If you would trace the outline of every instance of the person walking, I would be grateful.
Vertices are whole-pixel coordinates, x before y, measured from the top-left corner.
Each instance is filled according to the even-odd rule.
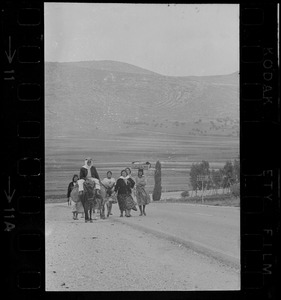
[[[136,210],[136,203],[134,199],[135,195],[135,181],[133,177],[132,176],[131,169],[128,167],[125,169],[127,173],[127,178],[126,176],[127,181],[128,197],[126,198],[127,208],[127,215],[125,216],[131,217],[131,209]]]
[[[108,216],[113,214],[111,212],[112,208],[112,202],[113,200],[112,195],[114,191],[114,186],[115,188],[116,181],[112,176],[112,172],[110,171],[107,172],[107,177],[102,180],[101,183],[105,189],[106,193],[105,198],[105,203],[107,206],[107,217],[110,217]]]
[[[118,179],[115,186],[114,191],[116,194],[117,192],[117,199],[120,212],[120,217],[124,217],[123,216],[124,211],[126,211],[126,199],[128,191],[127,188],[127,181],[126,176],[127,178],[127,174],[126,170],[122,170],[121,173],[121,175]]]
[[[78,179],[79,179],[77,174],[74,174],[71,182],[69,183],[67,191],[67,198],[68,206],[72,205],[71,204],[71,199],[70,195],[72,190],[77,183]]]
[[[149,204],[151,200],[150,201],[150,196],[148,192],[146,191],[145,187],[147,183],[146,178],[145,178],[143,169],[139,169],[138,171],[138,175],[136,179],[136,193],[137,203],[139,207],[140,211],[140,216],[142,216],[142,215],[146,216],[145,207],[145,206]]]
[[[120,211],[120,217],[123,217],[124,210],[125,212],[126,217],[131,217],[130,213],[131,209],[137,210],[136,207],[135,203],[133,200],[132,196],[130,195],[131,191],[131,184],[129,180],[127,178],[127,174],[126,170],[122,170],[121,172],[121,176],[119,177],[117,181],[114,190],[116,194],[117,192],[117,199]]]
[[[68,201],[68,205],[71,205],[72,209],[73,217],[74,221],[78,219],[78,213],[82,213],[82,217],[84,217],[82,202],[78,201],[78,197],[76,197],[72,198],[71,195],[73,195],[72,191],[77,188],[78,188],[78,182],[79,178],[77,174],[74,174],[73,179],[72,177],[72,182],[69,183],[68,188],[67,195]]]
[[[135,181],[132,175],[131,169],[128,167],[125,169],[127,173],[127,177],[126,178],[128,182],[131,189],[129,191],[130,194],[135,195]]]
[[[135,181],[132,175],[131,169],[128,167],[125,169],[127,173],[127,181],[128,179],[132,187],[133,188],[135,184]]]
[[[75,220],[79,219],[77,218],[78,214],[77,207],[77,202],[74,202],[71,198],[71,193],[74,188],[77,184],[78,179],[78,175],[76,174],[74,174],[71,182],[69,183],[67,193],[67,198],[68,206],[72,206],[73,219]]]

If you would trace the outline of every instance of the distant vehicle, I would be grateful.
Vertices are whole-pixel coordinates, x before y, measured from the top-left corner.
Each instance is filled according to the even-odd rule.
[[[140,169],[149,170],[151,167],[151,163],[147,162],[143,162],[137,161],[136,162],[132,162],[132,169]]]

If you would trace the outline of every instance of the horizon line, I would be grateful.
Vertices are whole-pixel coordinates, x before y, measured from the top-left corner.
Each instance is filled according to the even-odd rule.
[[[220,76],[224,76],[231,75],[237,73],[238,73],[239,76],[239,70],[229,73],[223,74],[219,74],[201,75],[166,75],[153,71],[150,70],[146,68],[135,65],[134,64],[122,61],[112,60],[108,59],[105,59],[101,60],[91,60],[67,61],[50,61],[44,60],[44,63],[72,63],[91,62],[101,62],[105,61],[121,63],[133,66],[156,74],[161,76],[168,77],[201,77]]]

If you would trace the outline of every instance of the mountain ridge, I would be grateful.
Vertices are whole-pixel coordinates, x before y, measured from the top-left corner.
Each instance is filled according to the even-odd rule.
[[[108,133],[136,133],[154,131],[169,134],[180,132],[184,134],[191,134],[200,132],[193,131],[195,122],[202,120],[217,134],[214,128],[220,128],[221,124],[211,123],[218,119],[230,119],[229,123],[237,125],[237,121],[239,114],[239,76],[238,72],[226,75],[203,76],[166,76],[126,63],[111,61],[94,61],[90,62],[45,62],[45,84],[46,130],[49,136],[60,134],[61,135],[83,132],[87,134]],[[202,129],[202,122],[196,126]]]
[[[230,73],[225,74],[203,75],[167,75],[156,72],[130,63],[118,61],[110,60],[91,60],[87,61],[82,61],[64,62],[60,62],[46,61],[45,64],[57,64],[68,65],[72,64],[77,66],[97,69],[104,70],[118,71],[117,69],[118,67],[123,69],[122,72],[125,72],[126,66],[129,70],[131,67],[132,73],[141,73],[160,76],[176,78],[201,78],[220,77],[227,76],[238,75],[238,71],[237,71]],[[132,71],[135,70],[135,72]]]
[[[88,61],[66,62],[45,62],[48,64],[72,65],[77,67],[90,68],[98,70],[111,71],[129,73],[137,73],[142,74],[155,75],[162,76],[162,75],[144,68],[133,65],[128,63],[116,61],[108,60],[103,60],[97,61],[93,60],[92,61]]]

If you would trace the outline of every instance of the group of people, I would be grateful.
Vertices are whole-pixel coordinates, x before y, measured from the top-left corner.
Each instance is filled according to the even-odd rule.
[[[94,167],[92,158],[87,158],[84,164],[80,170],[80,177],[76,173],[73,177],[72,182],[69,183],[67,194],[68,203],[72,206],[73,219],[77,220],[80,212],[85,219],[85,222],[90,222],[98,218],[94,217],[92,220],[92,213],[95,217],[95,210],[97,209],[104,212],[105,205],[107,208],[107,217],[112,214],[111,210],[113,204],[117,202],[120,210],[120,217],[123,217],[124,212],[126,217],[131,217],[131,210],[137,211],[137,205],[139,208],[140,216],[146,216],[145,208],[150,202],[150,196],[146,189],[146,180],[143,169],[138,169],[138,173],[136,178],[132,178],[131,169],[127,168],[121,171],[121,174],[117,181],[112,177],[112,172],[108,171],[106,177],[102,180],[101,180],[95,167]],[[77,197],[75,197],[75,190],[77,193]],[[103,213],[101,216],[105,217]]]

